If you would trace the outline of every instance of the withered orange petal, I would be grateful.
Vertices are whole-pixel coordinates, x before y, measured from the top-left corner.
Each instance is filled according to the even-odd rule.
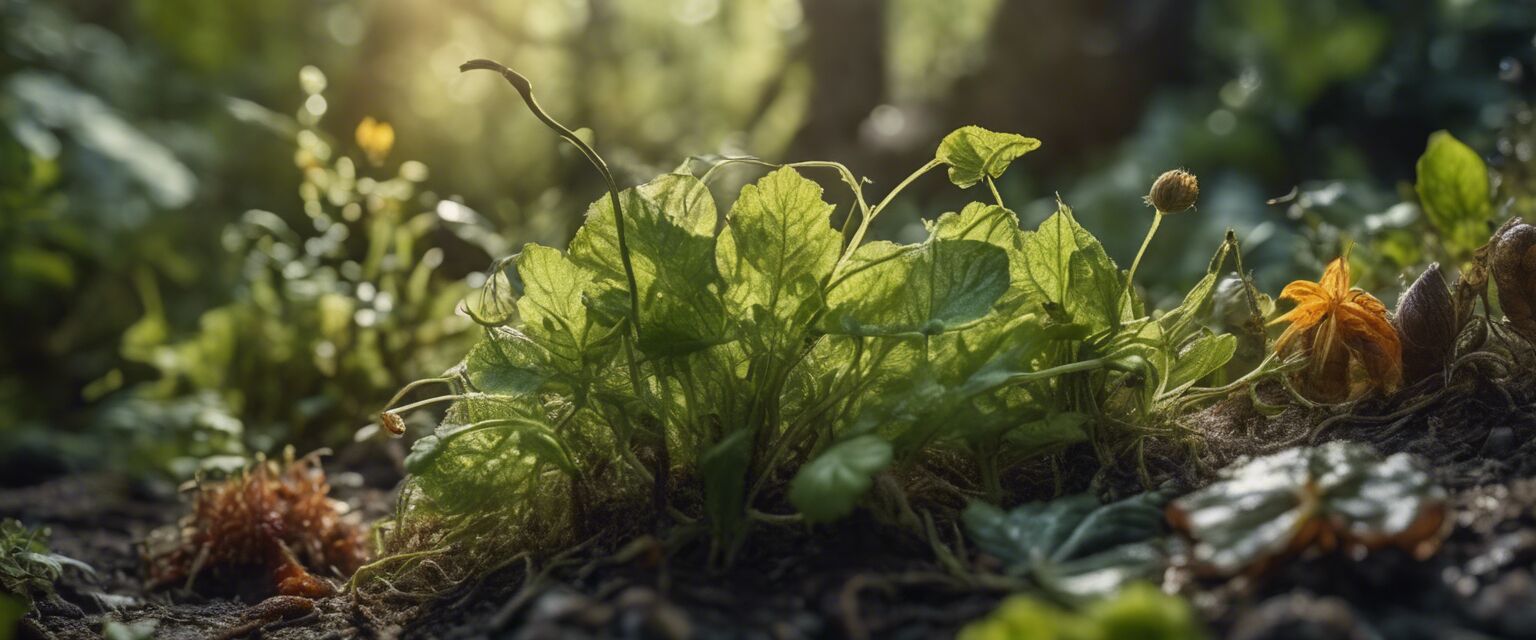
[[[1310,325],[1314,324],[1327,313],[1328,308],[1327,304],[1312,303],[1298,305],[1289,311],[1277,317],[1268,324],[1273,325],[1285,323]]]
[[[1338,300],[1344,300],[1349,289],[1349,280],[1350,276],[1348,263],[1346,257],[1340,257],[1330,262],[1318,284],[1332,298]]]
[[[1292,282],[1285,287],[1280,294],[1280,299],[1292,300],[1300,304],[1315,302],[1327,303],[1328,299],[1326,291],[1316,283],[1302,280]]]
[[[1346,299],[1346,302],[1356,304],[1368,311],[1386,317],[1387,310],[1383,303],[1373,295],[1361,289],[1356,288],[1350,290],[1349,294]]]

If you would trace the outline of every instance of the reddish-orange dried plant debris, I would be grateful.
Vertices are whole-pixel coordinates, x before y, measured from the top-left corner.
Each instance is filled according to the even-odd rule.
[[[150,583],[158,587],[181,583],[191,584],[200,577],[240,581],[241,587],[271,594],[317,597],[333,594],[334,586],[320,575],[349,575],[366,560],[365,539],[361,525],[345,504],[328,497],[330,487],[314,453],[296,460],[289,449],[282,463],[261,459],[234,478],[216,482],[199,482],[193,492],[192,510],[175,531],[151,540],[148,558]],[[256,584],[247,583],[254,575]]]
[[[1276,352],[1284,356],[1299,351],[1309,359],[1308,365],[1293,376],[1303,393],[1315,400],[1329,402],[1342,401],[1371,389],[1390,392],[1398,387],[1402,379],[1402,357],[1399,337],[1388,318],[1385,306],[1367,291],[1349,286],[1348,250],[1329,264],[1319,282],[1295,281],[1283,288],[1280,298],[1297,303],[1293,309],[1277,318],[1273,323],[1290,323],[1275,344]]]

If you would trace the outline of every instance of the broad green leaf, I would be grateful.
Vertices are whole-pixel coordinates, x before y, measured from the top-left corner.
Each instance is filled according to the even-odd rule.
[[[948,240],[931,238],[927,242],[916,245],[897,245],[887,242],[869,243],[856,250],[845,271],[828,293],[829,310],[821,324],[827,333],[858,335],[935,335],[985,316],[1009,286],[1008,257],[998,246],[975,240]]]
[[[976,240],[997,246],[1005,251],[1009,259],[1010,289],[998,303],[1000,309],[1014,309],[1027,297],[1029,292],[1028,275],[1022,247],[1025,233],[1020,227],[1017,215],[1004,207],[973,202],[967,205],[958,213],[946,213],[930,224],[932,236],[939,239]]]
[[[1426,216],[1453,246],[1468,253],[1485,242],[1489,232],[1488,223],[1493,211],[1488,170],[1482,158],[1473,150],[1445,131],[1438,131],[1430,136],[1426,150],[1418,160],[1416,189]]]
[[[986,178],[998,178],[1015,159],[1040,147],[1040,140],[1015,134],[993,132],[978,126],[967,126],[956,130],[945,137],[941,142],[936,153],[936,160],[948,166],[948,174],[951,181],[962,189],[974,185]]]
[[[1068,412],[1056,412],[1042,419],[1021,424],[1006,432],[1005,439],[1009,444],[1033,455],[1042,455],[1052,453],[1072,444],[1087,441],[1087,435],[1083,427],[1090,418],[1082,413]]]
[[[501,330],[489,334],[472,348],[463,365],[465,375],[476,390],[489,394],[512,396],[520,396],[537,392],[544,382],[544,377],[539,370],[540,353],[537,346],[526,336],[511,330]]]
[[[728,539],[738,533],[742,526],[746,485],[746,472],[751,456],[751,430],[741,429],[727,436],[713,446],[700,457],[699,466],[704,483],[705,511],[711,527],[720,538]]]
[[[589,347],[607,333],[593,324],[582,298],[583,292],[593,279],[593,272],[576,264],[558,250],[531,243],[519,255],[516,269],[523,290],[516,302],[522,331],[551,354],[555,367],[564,372],[578,371]]]
[[[876,435],[862,435],[834,444],[802,467],[790,483],[789,500],[810,522],[827,522],[844,516],[851,512],[858,501],[872,486],[873,476],[892,463],[893,452],[891,444]]]
[[[1167,562],[1159,541],[1164,532],[1162,507],[1168,497],[1154,491],[1103,506],[1089,493],[1066,497],[1049,502],[1028,504],[1009,511],[975,501],[961,514],[968,531],[980,549],[1003,560],[1008,573],[1031,578],[1045,587],[1068,596],[1083,597],[1111,593],[1129,580],[1150,578],[1160,573]]]
[[[717,241],[715,257],[727,287],[726,294],[736,318],[751,317],[754,306],[766,310],[768,322],[757,323],[755,337],[773,349],[782,347],[791,326],[819,308],[823,304],[821,287],[832,272],[841,251],[841,235],[829,224],[833,206],[821,200],[822,188],[790,168],[782,168],[743,188]]]
[[[1121,317],[1117,311],[1124,282],[1117,267],[1094,236],[1076,222],[1069,207],[1058,201],[1058,211],[1042,223],[1035,231],[1025,233],[1022,242],[1023,273],[1027,279],[1025,285],[1030,297],[1041,302],[1050,311],[1066,314],[1072,321],[1087,324],[1096,329],[1111,325],[1112,321]]]
[[[1232,357],[1236,350],[1237,342],[1236,337],[1230,334],[1212,335],[1208,334],[1194,340],[1177,355],[1173,366],[1164,384],[1165,393],[1177,393],[1192,385],[1223,367]]]
[[[652,356],[679,356],[727,340],[727,317],[722,301],[725,285],[716,266],[714,231],[717,214],[708,190],[698,179],[686,174],[668,174],[644,185],[619,193],[626,225],[626,237],[639,294],[640,350]],[[621,260],[614,214],[608,197],[593,203],[588,218],[571,243],[570,260],[593,271],[601,281],[586,289],[591,297],[614,301],[613,288],[628,286]]]

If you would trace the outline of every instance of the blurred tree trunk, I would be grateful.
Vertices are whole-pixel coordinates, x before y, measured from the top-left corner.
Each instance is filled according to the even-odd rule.
[[[805,122],[792,145],[790,158],[834,160],[848,164],[857,172],[874,172],[868,150],[860,147],[858,132],[861,124],[886,95],[886,41],[885,0],[813,0],[802,3],[808,35],[804,50],[813,80],[813,91]]]

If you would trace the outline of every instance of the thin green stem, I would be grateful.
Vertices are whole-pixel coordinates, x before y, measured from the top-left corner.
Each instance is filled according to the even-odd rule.
[[[1160,211],[1156,211],[1153,223],[1145,237],[1133,261],[1130,269],[1127,275],[1127,281],[1121,297],[1125,298],[1132,292],[1134,285],[1134,277],[1139,267],[1139,265],[1151,241],[1155,235],[1159,227],[1164,214]]]
[[[986,182],[992,195],[996,203],[999,207],[1006,208],[1006,207],[993,179],[988,175]]]
[[[577,148],[602,176],[608,188],[611,205],[614,211],[618,247],[629,290],[631,313],[635,335],[639,337],[639,295],[637,282],[626,240],[625,224],[617,184],[606,162],[584,141],[571,130],[549,116],[538,104],[532,92],[531,82],[519,73],[497,62],[484,59],[474,59],[460,65],[461,72],[472,70],[488,70],[498,72],[517,90],[532,113],[544,124]]]
[[[863,218],[841,257],[833,270],[834,276],[838,273],[851,257],[854,251],[860,246],[869,227],[875,218],[908,186],[923,175],[942,164],[936,159],[931,160],[908,176],[899,183],[876,205],[869,211],[868,215]]]

